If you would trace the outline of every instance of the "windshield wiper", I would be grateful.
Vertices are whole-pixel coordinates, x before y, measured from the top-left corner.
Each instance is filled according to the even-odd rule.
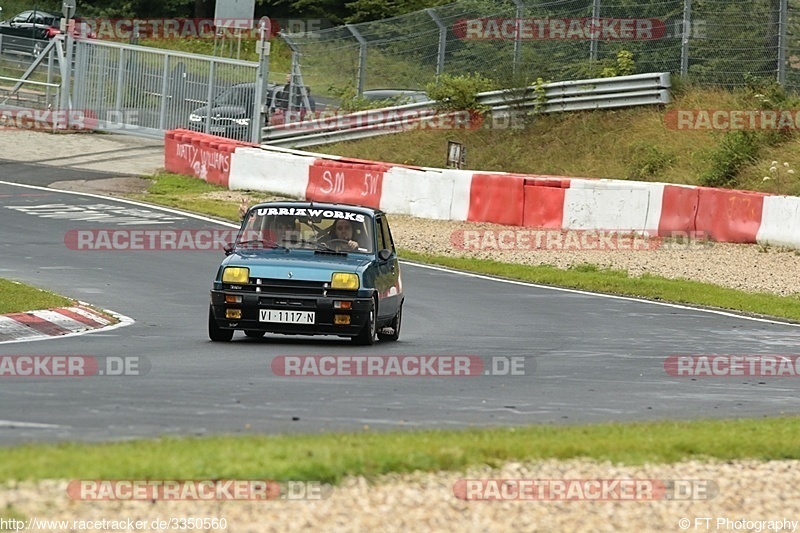
[[[285,250],[290,250],[287,247],[274,241],[265,240],[259,239],[253,239],[245,241],[237,242],[237,246],[243,246],[251,244],[257,244],[255,243],[261,244],[272,249],[281,248]]]

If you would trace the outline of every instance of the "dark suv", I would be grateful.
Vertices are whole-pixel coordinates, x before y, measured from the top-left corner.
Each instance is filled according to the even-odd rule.
[[[251,141],[251,124],[255,100],[255,83],[245,83],[231,86],[215,97],[212,102],[210,126],[209,134],[238,140]],[[208,113],[208,106],[203,106],[192,111],[189,117],[189,129],[194,131],[205,132]],[[269,83],[267,89],[267,102],[272,101],[272,96],[277,87],[275,84]]]

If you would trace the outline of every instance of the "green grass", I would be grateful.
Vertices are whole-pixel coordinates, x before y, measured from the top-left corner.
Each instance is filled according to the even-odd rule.
[[[235,202],[228,202],[208,197],[208,193],[228,191],[227,189],[208,183],[202,180],[165,172],[146,177],[154,182],[148,189],[146,194],[129,195],[130,198],[204,214],[223,219],[238,222],[238,214],[239,204]],[[247,193],[255,201],[262,201],[271,197],[267,194],[261,193]]]
[[[0,314],[6,314],[59,307],[70,306],[74,304],[72,300],[40,289],[9,280],[0,279]]]
[[[786,297],[765,293],[750,293],[706,283],[683,279],[672,279],[646,274],[639,277],[631,277],[623,270],[598,269],[595,265],[577,265],[567,270],[546,266],[521,265],[471,258],[457,258],[417,253],[409,250],[399,250],[399,255],[404,259],[443,266],[455,269],[540,284],[655,300],[737,311],[746,313],[800,321],[800,297]]]
[[[453,431],[365,432],[347,434],[222,437],[195,439],[169,438],[147,441],[101,444],[28,445],[2,449],[4,460],[0,465],[0,480],[49,479],[105,479],[148,478],[152,479],[247,478],[286,480],[317,480],[334,483],[349,475],[362,475],[370,478],[391,472],[436,471],[460,471],[478,465],[499,466],[508,461],[585,458],[622,464],[669,463],[689,459],[715,458],[724,461],[749,458],[764,460],[800,459],[800,444],[796,441],[800,430],[800,417],[683,422],[664,422],[555,427],[541,426]]]
[[[461,270],[535,283],[590,291],[730,310],[800,321],[800,296],[785,297],[766,293],[751,293],[700,282],[682,279],[672,279],[646,274],[639,277],[630,277],[627,271],[600,269],[591,264],[577,265],[567,270],[546,266],[520,265],[480,259],[448,257],[418,253],[401,249],[398,253],[404,259],[443,266]],[[238,223],[238,203],[205,198],[202,194],[225,189],[194,178],[167,173],[160,173],[153,177],[154,184],[145,195],[136,195],[138,199],[211,215]],[[257,201],[269,199],[270,195],[263,193],[252,193]]]

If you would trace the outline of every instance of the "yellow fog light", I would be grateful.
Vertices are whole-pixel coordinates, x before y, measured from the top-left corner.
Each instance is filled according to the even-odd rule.
[[[223,273],[222,281],[225,283],[247,283],[249,280],[249,268],[239,267],[226,267]]]
[[[238,295],[226,295],[225,298],[225,302],[228,303],[241,303],[242,301],[242,296]]]
[[[239,309],[226,309],[226,318],[229,319],[237,319],[235,320],[241,319],[242,311]]]
[[[333,306],[336,309],[350,310],[352,307],[352,302],[350,301],[334,301]]]
[[[357,290],[360,286],[358,275],[353,273],[347,273],[337,272],[332,274],[331,289],[338,290]]]
[[[350,323],[350,316],[348,315],[347,315],[338,314],[334,315],[334,324],[339,325],[349,325]]]

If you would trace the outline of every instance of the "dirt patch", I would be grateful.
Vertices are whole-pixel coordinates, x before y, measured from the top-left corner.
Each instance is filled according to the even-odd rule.
[[[50,184],[51,188],[63,190],[116,196],[120,196],[130,194],[141,194],[145,192],[152,183],[152,181],[147,179],[136,177],[119,177],[117,178],[112,178],[93,180],[83,180],[61,181]]]
[[[233,202],[239,204],[246,201],[250,205],[257,203],[268,201],[276,201],[285,200],[288,198],[268,195],[261,193],[253,193],[245,191],[212,191],[214,192],[203,193],[200,198],[229,202]]]

